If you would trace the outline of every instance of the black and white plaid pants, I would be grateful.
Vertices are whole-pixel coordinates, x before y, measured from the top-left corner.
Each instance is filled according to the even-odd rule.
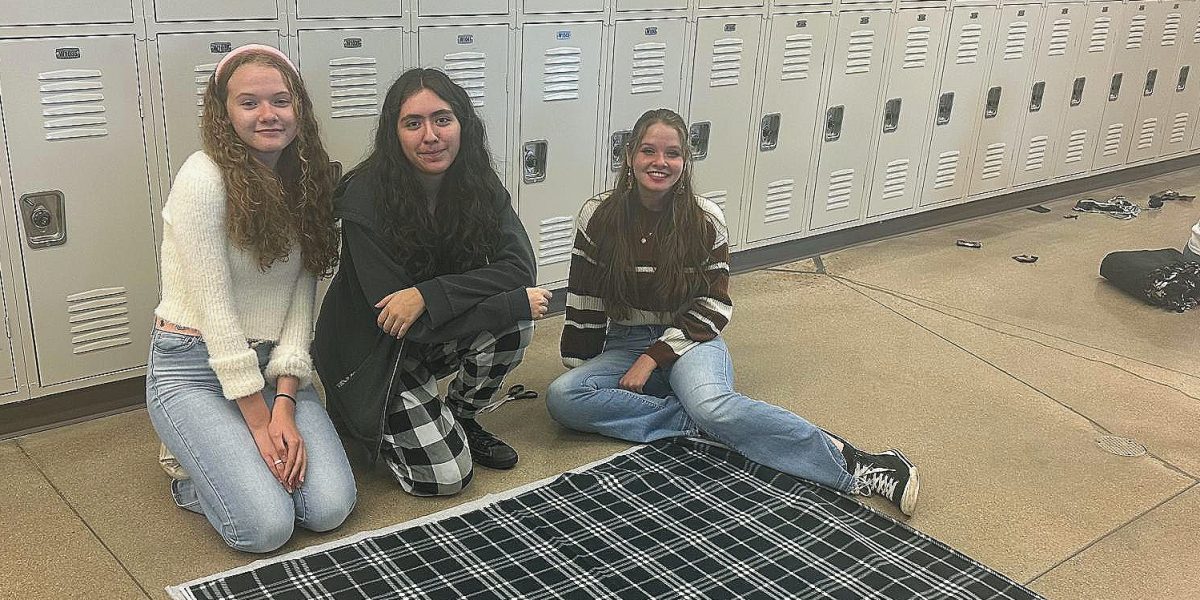
[[[520,363],[532,337],[534,326],[532,321],[522,321],[510,328],[499,332],[483,332],[474,338],[438,344],[405,343],[392,397],[388,399],[387,414],[380,452],[393,476],[407,493],[419,496],[452,495],[463,489],[471,479],[473,466],[469,448],[458,418],[474,418],[478,412],[495,402],[507,374]],[[445,401],[438,397],[438,380],[451,375],[455,376],[449,384]]]

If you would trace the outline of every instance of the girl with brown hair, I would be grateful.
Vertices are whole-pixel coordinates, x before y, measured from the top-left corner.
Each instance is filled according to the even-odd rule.
[[[720,207],[693,192],[686,125],[679,115],[665,108],[644,113],[635,126],[615,190],[585,203],[578,216],[566,301],[566,321],[559,346],[564,364],[571,369],[551,383],[546,404],[553,418],[567,427],[641,443],[677,436],[697,436],[717,441],[768,467],[850,493],[882,495],[910,516],[915,509],[919,488],[918,469],[895,449],[876,454],[865,453],[790,412],[733,391],[732,359],[720,334],[730,319],[728,233]]]
[[[192,154],[178,171],[163,212],[162,288],[147,370],[147,404],[154,428],[184,471],[170,486],[177,506],[205,515],[229,546],[246,552],[269,552],[285,544],[297,525],[317,532],[339,527],[355,504],[357,489],[342,445],[311,384],[312,362],[309,356],[316,278],[331,273],[337,262],[337,235],[331,211],[332,172],[318,134],[311,104],[295,66],[279,49],[251,44],[234,49],[218,65],[206,87],[202,125],[203,151]]]

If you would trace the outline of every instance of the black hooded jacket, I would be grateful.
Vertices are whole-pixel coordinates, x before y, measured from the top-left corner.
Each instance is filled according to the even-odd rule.
[[[531,317],[526,288],[534,285],[536,276],[534,254],[527,235],[500,180],[494,179],[494,201],[497,207],[499,235],[496,247],[486,264],[463,273],[448,273],[417,282],[391,250],[368,185],[361,175],[344,181],[335,193],[334,216],[342,222],[342,246],[339,269],[325,295],[317,323],[312,355],[325,389],[328,409],[353,437],[366,443],[371,462],[377,459],[388,399],[392,392],[400,352],[405,344],[432,344],[474,337],[484,331],[500,331]],[[386,334],[376,322],[380,310],[374,307],[385,295],[415,286],[423,297],[427,308],[400,341]]]

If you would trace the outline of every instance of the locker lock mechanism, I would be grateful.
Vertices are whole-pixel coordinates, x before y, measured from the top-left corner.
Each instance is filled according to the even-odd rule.
[[[825,142],[830,142],[837,141],[841,136],[844,114],[844,105],[838,105],[827,108],[824,138]]]
[[[711,128],[711,122],[704,121],[692,124],[689,130],[689,144],[691,148],[692,160],[697,161],[703,160],[707,157]]]
[[[629,139],[632,135],[632,130],[623,130],[612,133],[610,140],[610,170],[613,172],[619,172],[625,161],[625,157]]]
[[[522,179],[524,183],[529,184],[539,183],[545,180],[547,169],[548,142],[544,140],[537,140],[524,143],[522,151]]]
[[[760,130],[760,143],[759,147],[760,151],[770,151],[774,150],[778,147],[778,143],[781,123],[781,113],[772,113],[766,115],[762,118]]]
[[[24,194],[19,201],[27,243],[32,248],[41,248],[62,245],[67,241],[66,230],[64,195],[60,190]]]

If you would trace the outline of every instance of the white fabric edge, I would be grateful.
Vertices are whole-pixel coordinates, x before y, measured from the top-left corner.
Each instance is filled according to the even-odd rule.
[[[480,509],[548,484],[565,474],[577,474],[613,460],[618,457],[632,453],[647,445],[639,444],[600,459],[536,481],[499,493],[488,494],[475,500],[401,523],[374,530],[360,532],[343,538],[295,550],[282,555],[257,560],[249,564],[165,588],[169,596],[175,600],[198,600],[187,590],[192,586],[202,583],[254,570],[264,566],[301,557],[340,546],[352,544],[367,538],[390,534]]]

